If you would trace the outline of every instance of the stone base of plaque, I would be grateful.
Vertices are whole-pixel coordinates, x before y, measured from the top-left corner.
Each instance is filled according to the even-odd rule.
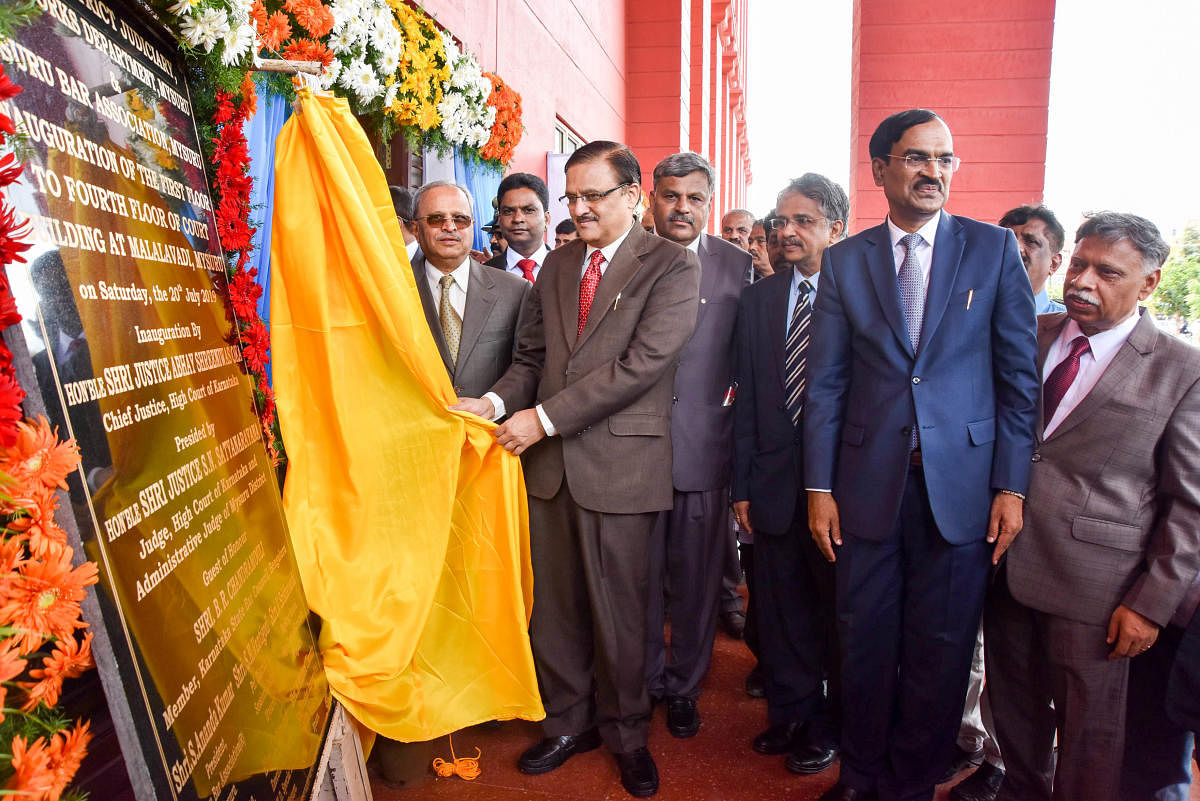
[[[391,740],[381,736],[377,736],[371,757],[372,766],[376,769],[383,783],[394,789],[405,789],[417,787],[429,780],[432,775],[430,767],[435,745],[434,741],[408,743]]]

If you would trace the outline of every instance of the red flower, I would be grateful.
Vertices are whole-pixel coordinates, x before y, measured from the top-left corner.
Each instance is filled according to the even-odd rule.
[[[25,259],[20,254],[29,249],[33,244],[22,241],[31,234],[32,230],[28,220],[18,221],[14,208],[10,207],[0,199],[0,266],[15,262],[25,263]]]
[[[289,60],[306,61],[320,61],[324,66],[328,66],[333,60],[333,53],[324,45],[310,39],[298,39],[288,46],[283,52],[284,57]]]
[[[0,374],[0,446],[11,447],[16,443],[18,434],[17,425],[22,419],[22,412],[20,406],[26,395],[12,375]]]
[[[15,300],[6,273],[0,268],[0,331],[19,322],[22,318],[16,307]],[[11,363],[11,353],[8,357]]]
[[[5,73],[3,65],[0,63],[0,101],[6,100],[11,98],[23,91],[22,87],[13,83]]]
[[[269,360],[270,342],[269,334],[261,321],[256,318],[241,332],[242,351],[248,367],[255,374],[265,373],[266,365]]]
[[[242,270],[236,273],[229,285],[229,297],[235,313],[240,320],[248,322],[257,316],[257,302],[262,295],[263,289],[254,279],[257,271],[252,269],[248,271]]]

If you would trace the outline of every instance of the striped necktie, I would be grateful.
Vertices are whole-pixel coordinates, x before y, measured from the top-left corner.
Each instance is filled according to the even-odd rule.
[[[802,280],[798,287],[798,297],[788,327],[785,343],[785,379],[786,405],[789,411],[794,425],[799,424],[803,407],[805,380],[806,354],[809,342],[808,330],[811,319],[811,307],[810,296],[812,287],[808,280]]]

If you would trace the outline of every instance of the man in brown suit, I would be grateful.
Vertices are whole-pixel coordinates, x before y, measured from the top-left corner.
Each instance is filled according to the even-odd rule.
[[[1106,212],[1091,216],[1079,227],[1064,286],[1065,313],[1042,315],[1038,325],[1039,365],[1043,374],[1042,419],[1034,453],[1023,532],[1014,540],[988,599],[985,615],[986,685],[1007,773],[998,798],[1018,800],[1117,801],[1122,760],[1130,661],[1147,651],[1180,605],[1200,565],[1200,351],[1158,330],[1151,316],[1137,307],[1157,286],[1169,249],[1152,222],[1132,215]],[[1053,747],[1057,728],[1057,769]]]
[[[641,168],[627,146],[597,140],[577,150],[566,163],[565,199],[581,239],[549,253],[527,302],[512,366],[482,399],[461,399],[457,407],[494,419],[510,410],[511,418],[495,432],[502,446],[523,458],[529,500],[534,591],[531,639],[545,711],[544,739],[523,753],[518,765],[524,773],[537,774],[555,770],[572,755],[605,744],[617,756],[623,786],[638,798],[655,794],[658,784],[657,767],[645,746],[651,710],[644,679],[649,538],[658,513],[672,508],[670,420],[675,367],[697,319],[700,263],[686,248],[644,232],[632,216],[641,192]]]

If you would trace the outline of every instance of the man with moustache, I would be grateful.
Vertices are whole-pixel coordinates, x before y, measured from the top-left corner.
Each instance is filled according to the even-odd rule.
[[[833,763],[837,751],[840,684],[834,612],[834,571],[809,535],[803,466],[802,429],[805,401],[807,343],[813,298],[820,285],[819,265],[825,249],[843,237],[850,203],[840,186],[821,175],[809,173],[791,182],[779,195],[774,223],[789,267],[747,288],[741,296],[735,362],[740,397],[735,407],[735,463],[732,495],[737,524],[754,535],[752,576],[760,668],[768,709],[768,728],[752,740],[753,750],[763,754],[787,754],[786,767],[800,774],[818,773]]]
[[[699,312],[693,334],[682,351],[675,377],[671,419],[673,507],[659,517],[651,539],[646,654],[646,680],[650,696],[667,701],[667,730],[678,739],[695,736],[701,723],[697,705],[701,684],[710,663],[718,615],[718,600],[729,552],[736,553],[728,512],[734,385],[731,359],[738,298],[751,258],[744,250],[703,232],[711,210],[716,174],[710,162],[692,151],[666,156],[653,170],[654,187],[650,197],[658,236],[683,246],[698,256],[701,267]],[[664,619],[672,621],[669,652],[664,638]],[[670,601],[663,604],[665,588]]]
[[[1064,801],[1123,801],[1163,795],[1120,792],[1130,675],[1147,656],[1182,605],[1200,569],[1200,351],[1160,331],[1151,315],[1137,308],[1156,288],[1169,248],[1152,222],[1134,215],[1106,212],[1091,215],[1078,229],[1064,284],[1065,311],[1038,319],[1039,367],[1043,378],[1041,423],[1034,453],[1025,524],[989,594],[985,623],[987,678],[997,735],[1007,768],[999,799],[1060,799]]]
[[[530,294],[512,366],[483,398],[461,398],[455,407],[494,419],[511,410],[511,418],[494,432],[500,444],[523,459],[530,515],[530,545],[535,582],[530,638],[547,716],[543,724],[545,738],[525,751],[517,765],[525,774],[554,771],[573,755],[605,743],[616,756],[623,786],[635,797],[652,796],[658,789],[658,772],[646,745],[651,709],[645,682],[646,611],[650,536],[659,513],[672,507],[670,419],[675,369],[680,352],[691,335],[697,315],[700,265],[688,249],[643,231],[633,215],[641,194],[641,170],[629,147],[600,139],[575,150],[566,163],[565,200],[581,238],[549,254]]]
[[[545,241],[545,234],[550,221],[548,189],[540,177],[527,173],[511,173],[502,180],[497,191],[497,222],[501,233],[508,246],[504,251],[498,252],[487,264],[524,278],[530,283],[535,282],[545,256],[550,250]]]
[[[843,712],[840,779],[823,801],[857,801],[864,798],[928,800],[950,760],[960,719],[991,560],[998,560],[1021,527],[1032,452],[1038,382],[1033,296],[1011,231],[942,211],[958,161],[947,124],[931,110],[913,109],[886,117],[869,140],[873,179],[888,199],[888,219],[826,250],[812,318],[807,405],[804,414],[804,467],[811,534],[836,570],[837,619],[842,646]]]
[[[723,215],[720,222],[721,238],[737,246],[745,251],[749,250],[748,240],[750,231],[754,224],[755,219],[752,213],[744,209],[732,209]]]
[[[531,284],[519,276],[490,269],[469,258],[472,202],[468,190],[450,181],[431,181],[419,188],[414,197],[416,233],[421,252],[412,265],[418,291],[428,323],[456,392],[460,396],[476,396],[486,391],[506,371],[512,360],[514,338],[519,327],[523,305]]]
[[[787,263],[783,256],[782,237],[780,229],[776,228],[777,212],[773,209],[764,221],[766,233],[766,249],[767,259],[773,272],[786,271]]]
[[[767,233],[766,220],[756,220],[748,238],[748,249],[753,259],[752,270],[747,275],[746,283],[753,283],[774,273],[767,251]]]
[[[1049,277],[1055,273],[1061,264],[1065,235],[1063,227],[1051,210],[1043,205],[1023,205],[1006,212],[997,224],[1013,231],[1017,238],[1019,248],[1035,297],[1035,307],[1037,314],[1066,311],[1064,305],[1049,298],[1046,287]]]

